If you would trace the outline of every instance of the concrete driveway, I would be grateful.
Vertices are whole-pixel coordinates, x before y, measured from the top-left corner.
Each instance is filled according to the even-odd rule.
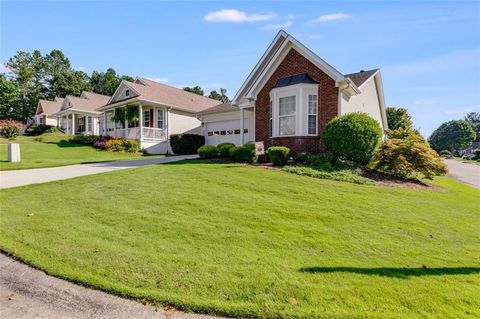
[[[480,165],[465,163],[455,160],[450,159],[446,159],[445,162],[447,163],[449,170],[448,176],[459,181],[469,185],[475,188],[480,189]]]
[[[188,159],[198,158],[198,155],[181,155],[179,156],[175,156],[155,158],[109,162],[71,165],[67,166],[47,168],[28,169],[24,170],[0,171],[0,188],[8,188],[38,183],[43,183],[52,181],[72,178],[82,176],[107,172],[117,170],[138,167],[147,165],[167,163]]]
[[[141,318],[202,319],[212,319],[217,317],[185,313],[172,309],[166,309],[143,304],[135,301],[113,296],[103,292],[91,289],[49,276],[42,272],[12,259],[0,252],[0,318],[22,319],[33,318],[39,319],[44,318],[84,319],[91,318],[111,318],[120,319]]]

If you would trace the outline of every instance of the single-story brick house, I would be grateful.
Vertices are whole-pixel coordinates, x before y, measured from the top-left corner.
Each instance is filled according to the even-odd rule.
[[[235,96],[231,104],[217,105],[196,114],[202,122],[202,132],[205,136],[207,144],[217,144],[223,142],[230,142],[240,145],[248,141],[263,141],[266,147],[278,145],[287,146],[295,153],[304,151],[318,153],[326,150],[320,138],[325,126],[335,116],[358,111],[366,113],[378,121],[381,127],[386,130],[387,124],[382,82],[380,70],[376,69],[348,74],[341,73],[310,50],[292,36],[283,31],[280,31],[249,75]]]

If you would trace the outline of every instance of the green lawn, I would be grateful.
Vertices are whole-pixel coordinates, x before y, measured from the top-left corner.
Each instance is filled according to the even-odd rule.
[[[446,178],[437,178],[434,183],[441,187],[434,190],[391,188],[323,180],[255,167],[232,164],[213,164],[195,161],[156,165],[1,191],[0,248],[50,274],[118,294],[193,311],[237,316],[271,318],[480,318],[480,191]]]
[[[141,158],[145,156],[139,154],[117,153],[99,150],[90,146],[60,141],[70,138],[66,135],[60,136],[51,135],[53,136],[44,135],[41,142],[35,142],[35,137],[27,136],[19,136],[16,140],[10,141],[0,137],[0,170],[10,170],[60,166],[83,163],[111,161],[129,159]],[[21,163],[16,163],[8,162],[7,143],[20,143],[21,155]]]

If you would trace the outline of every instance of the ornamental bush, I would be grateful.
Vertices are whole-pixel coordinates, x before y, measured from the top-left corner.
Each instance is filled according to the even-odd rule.
[[[335,162],[339,157],[361,165],[366,165],[372,158],[377,148],[381,141],[382,134],[382,130],[378,122],[365,113],[356,112],[336,117],[327,124],[323,133],[322,138],[327,148],[332,155]]]
[[[123,147],[126,152],[132,153],[136,153],[140,151],[141,150],[139,141],[135,140],[123,140]]]
[[[218,157],[219,153],[219,149],[216,146],[212,145],[202,145],[197,151],[197,152],[200,157],[200,158],[207,159]]]
[[[95,135],[75,135],[71,138],[70,138],[69,142],[78,144],[89,145],[93,145],[96,141],[100,139],[100,137]]]
[[[117,152],[124,151],[125,147],[122,139],[112,138],[105,143],[105,149],[111,151]]]
[[[433,150],[425,139],[416,130],[403,130],[402,132],[396,131],[389,132],[389,138],[383,142],[376,155],[373,163],[376,170],[395,177],[406,178],[416,178],[423,177],[431,179],[436,175],[443,175],[447,173],[447,167],[442,158]]]
[[[177,154],[196,154],[198,149],[205,144],[205,137],[200,135],[192,134],[175,134],[170,136],[170,144],[174,153]]]
[[[235,144],[226,142],[228,143],[221,143],[217,145],[217,147],[219,151],[221,157],[230,157],[230,155],[229,150],[233,147],[235,147]]]
[[[230,148],[229,153],[233,160],[244,163],[253,163],[257,161],[258,160],[258,156],[255,151],[255,145],[250,143],[249,143],[242,146],[237,146]]]
[[[19,137],[22,127],[22,123],[14,121],[15,120],[4,120],[6,121],[1,121],[0,126],[0,135],[8,139],[15,139],[18,135]]]
[[[272,164],[276,166],[283,166],[287,164],[288,158],[289,153],[290,155],[290,150],[288,147],[278,146],[273,146],[268,148],[266,152]]]
[[[27,129],[27,134],[31,136],[36,136],[48,133],[55,133],[62,132],[61,129],[56,126],[49,125],[43,124],[39,124],[41,125],[33,125]]]
[[[452,157],[452,153],[448,150],[443,150],[440,152],[440,156],[447,158],[451,158]]]

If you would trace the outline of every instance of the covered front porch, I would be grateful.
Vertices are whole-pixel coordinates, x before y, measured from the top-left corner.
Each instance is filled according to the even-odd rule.
[[[104,110],[103,116],[100,120],[100,127],[102,134],[120,138],[133,139],[140,141],[141,147],[152,153],[168,153],[168,119],[169,107],[160,105],[143,104],[139,102],[134,104],[117,105]]]
[[[75,134],[88,135],[99,135],[100,131],[98,125],[98,117],[100,113],[97,114],[84,112],[80,112],[71,110],[65,111],[57,114],[58,126],[63,129],[66,134],[75,135]]]

